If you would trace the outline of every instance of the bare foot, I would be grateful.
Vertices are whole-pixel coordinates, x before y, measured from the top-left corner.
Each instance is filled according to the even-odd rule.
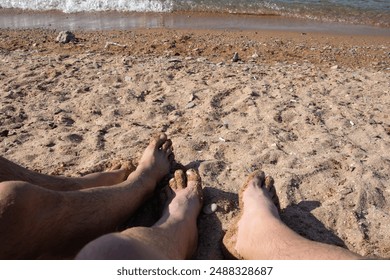
[[[241,188],[239,194],[240,213],[232,222],[231,226],[224,237],[223,242],[225,254],[228,258],[247,259],[251,258],[246,254],[247,250],[252,250],[248,247],[252,246],[251,242],[247,242],[246,238],[250,238],[249,233],[252,233],[251,226],[262,226],[257,224],[265,220],[271,219],[280,220],[278,212],[279,206],[279,202],[273,184],[273,180],[270,176],[266,178],[264,172],[259,171],[251,174]]]
[[[237,240],[234,248],[238,255],[246,259],[253,259],[253,243],[253,237],[255,237],[265,241],[263,246],[267,246],[267,244],[271,239],[267,239],[268,235],[274,233],[268,229],[273,223],[281,222],[276,204],[278,206],[278,201],[275,190],[273,186],[273,180],[270,176],[266,178],[264,172],[261,171],[251,174],[242,188],[240,194],[240,207],[242,210],[241,216],[237,225]],[[263,247],[261,251],[262,252],[267,251]],[[268,231],[262,231],[265,227]],[[259,255],[257,251],[255,251],[257,257]],[[261,229],[257,233],[256,229]],[[255,243],[259,243],[258,239]]]
[[[331,245],[308,240],[299,235],[285,225],[281,220],[278,213],[278,201],[271,177],[266,177],[262,171],[251,174],[247,181],[242,187],[239,195],[241,212],[232,226],[226,234],[223,241],[225,248],[231,255],[237,258],[250,259],[355,259],[361,257],[345,249]]]
[[[166,191],[168,198],[167,205],[160,220],[152,228],[163,230],[165,235],[171,239],[167,244],[172,244],[167,252],[169,254],[168,258],[173,259],[186,259],[191,257],[194,253],[197,247],[198,236],[197,223],[197,218],[203,204],[203,193],[201,183],[201,179],[198,173],[195,170],[191,169],[185,173],[181,170],[176,170],[174,176],[169,183],[169,187],[166,187]]]
[[[164,134],[156,136],[152,137],[150,143],[144,152],[139,162],[136,172],[141,176],[150,181],[150,183],[154,185],[164,177],[169,171],[174,158],[173,152],[172,141]]]

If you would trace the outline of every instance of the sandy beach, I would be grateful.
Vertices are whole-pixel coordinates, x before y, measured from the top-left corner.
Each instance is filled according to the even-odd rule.
[[[77,176],[104,169],[111,161],[130,158],[136,162],[154,132],[166,132],[173,141],[176,160],[184,166],[198,168],[203,180],[206,207],[199,217],[199,247],[194,259],[222,259],[221,240],[232,219],[238,212],[237,192],[249,173],[260,168],[273,177],[282,208],[281,217],[288,226],[309,239],[342,246],[366,257],[390,258],[390,37],[362,35],[339,35],[313,32],[249,31],[146,29],[114,31],[74,31],[77,42],[59,45],[55,40],[60,30],[29,29],[25,30],[0,29],[0,147],[1,155],[33,170],[50,174]],[[217,211],[210,213],[211,204],[217,204]],[[232,62],[233,54],[238,53],[238,59]]]

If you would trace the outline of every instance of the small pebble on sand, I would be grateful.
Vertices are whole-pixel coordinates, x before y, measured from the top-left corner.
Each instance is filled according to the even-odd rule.
[[[217,204],[213,203],[211,204],[209,204],[203,207],[203,212],[208,215],[213,213],[216,212],[217,208],[218,208]]]

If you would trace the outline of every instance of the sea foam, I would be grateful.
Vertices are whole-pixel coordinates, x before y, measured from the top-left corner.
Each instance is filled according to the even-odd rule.
[[[118,0],[114,1],[106,0],[32,0],[0,0],[0,7],[5,8],[12,8],[36,10],[59,10],[68,13],[77,12],[100,11],[120,11],[143,12],[168,12],[172,10],[173,2],[170,0]]]

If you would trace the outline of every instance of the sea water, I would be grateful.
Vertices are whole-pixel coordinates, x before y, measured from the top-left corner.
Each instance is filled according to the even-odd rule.
[[[385,27],[390,27],[390,0],[266,0],[182,0],[0,0],[0,8],[13,8],[46,11],[47,10],[59,10],[67,13],[101,11],[156,12],[171,12],[178,11],[230,13],[261,15],[278,15],[301,18],[311,19],[330,22],[342,22],[358,24],[367,24]]]

